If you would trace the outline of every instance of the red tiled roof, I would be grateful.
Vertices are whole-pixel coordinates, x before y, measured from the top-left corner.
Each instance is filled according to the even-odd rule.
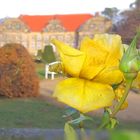
[[[89,19],[93,17],[92,15],[88,14],[72,14],[70,15],[49,15],[45,16],[41,15],[33,15],[35,16],[27,15],[22,15],[19,17],[24,23],[28,25],[31,30],[31,31],[36,32],[41,32],[44,27],[48,24],[49,20],[56,19],[60,20],[62,24],[66,29],[68,31],[74,31],[80,27],[80,25],[81,25]]]
[[[26,15],[22,15],[19,17],[27,26],[28,24],[28,28],[29,27],[31,31],[38,32],[43,31],[41,30],[45,27],[46,23],[47,22],[52,19],[52,16],[32,16]]]
[[[57,17],[61,22],[64,27],[69,31],[74,31],[80,27],[80,25],[81,25],[89,19],[93,17],[92,15],[88,14],[77,14],[73,15],[58,15]]]

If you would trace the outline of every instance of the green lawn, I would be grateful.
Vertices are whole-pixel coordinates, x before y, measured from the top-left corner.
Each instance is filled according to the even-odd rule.
[[[64,114],[64,109],[60,108],[46,102],[46,101],[39,98],[18,99],[14,99],[2,98],[1,96],[0,101],[0,127],[3,128],[63,128],[66,120],[62,117]],[[140,126],[139,123],[131,123],[121,122],[118,128],[140,130]],[[87,122],[86,126],[87,128],[91,128],[95,127],[94,124],[89,123],[91,122]],[[95,117],[95,121],[97,121],[100,119],[96,118]]]
[[[38,75],[41,80],[45,78],[45,64],[43,63],[35,63],[35,65],[36,71]]]
[[[11,99],[1,98],[0,101],[0,127],[3,128],[26,128],[63,128],[64,124],[64,119],[62,118],[63,112],[63,110],[55,106],[49,104],[45,101],[40,99],[35,98],[23,99]]]

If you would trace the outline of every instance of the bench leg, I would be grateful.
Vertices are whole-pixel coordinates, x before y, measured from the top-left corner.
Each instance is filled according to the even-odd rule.
[[[54,74],[51,74],[51,79],[54,80]]]
[[[45,78],[48,79],[48,73],[45,73]]]

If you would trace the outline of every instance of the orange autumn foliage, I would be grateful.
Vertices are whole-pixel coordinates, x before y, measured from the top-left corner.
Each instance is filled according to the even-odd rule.
[[[23,97],[36,96],[38,95],[39,85],[39,80],[36,74],[35,70],[34,63],[31,57],[27,51],[22,45],[18,44],[7,44],[0,48],[0,95],[2,95],[10,97]]]

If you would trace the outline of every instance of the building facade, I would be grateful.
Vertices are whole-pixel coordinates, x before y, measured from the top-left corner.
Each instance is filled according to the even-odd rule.
[[[95,35],[93,34],[109,32],[108,31],[112,28],[112,22],[109,20],[99,15],[95,15],[95,16],[88,14],[77,14],[73,15],[63,15],[43,16],[36,16],[22,15],[17,18],[5,18],[0,24],[0,46],[2,46],[7,43],[20,43],[24,45],[31,54],[36,54],[37,50],[42,49],[45,47],[43,46],[50,44],[50,40],[54,38],[55,38],[64,42],[74,47],[77,47],[84,36],[88,36],[92,37]]]

